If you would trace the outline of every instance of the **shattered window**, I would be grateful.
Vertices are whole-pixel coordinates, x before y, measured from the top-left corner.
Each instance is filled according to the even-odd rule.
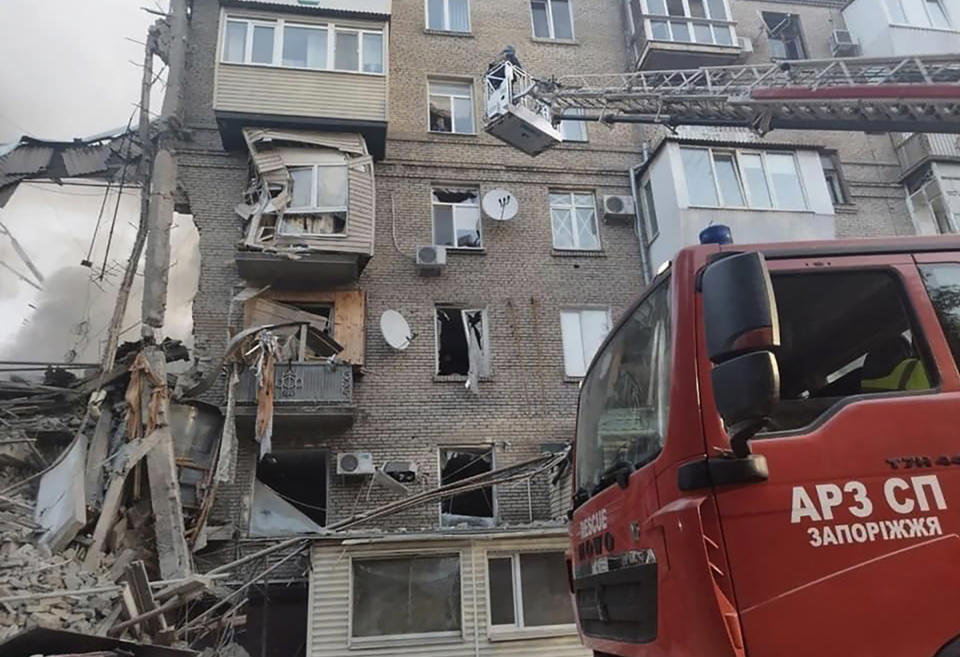
[[[345,233],[348,208],[348,170],[346,165],[332,164],[322,164],[302,167],[291,167],[289,170],[291,178],[291,201],[282,221],[279,232],[283,235],[325,235]]]
[[[564,554],[558,551],[552,552],[523,553],[491,557],[488,561],[490,606],[491,614],[490,623],[495,629],[516,629],[551,626],[569,626],[574,624],[573,606],[569,595]]]
[[[284,28],[283,55],[283,66],[300,67],[322,69],[327,68],[327,60],[328,38],[326,28],[318,27],[293,25],[287,24]]]
[[[352,636],[357,638],[432,634],[459,635],[462,623],[461,602],[460,557],[456,554],[437,556],[419,556],[410,558],[352,559]]]
[[[437,333],[437,374],[442,376],[451,375],[469,376],[472,370],[479,376],[489,375],[488,341],[485,311],[447,307],[436,307]]]
[[[251,508],[250,533],[257,536],[277,536],[309,533],[318,531],[326,522],[327,510],[327,482],[328,452],[320,449],[295,449],[291,450],[275,450],[266,455],[257,465],[253,501]]]
[[[435,244],[457,248],[482,248],[481,217],[479,202],[479,192],[475,189],[448,189],[434,189],[432,193],[432,209]]]
[[[471,527],[491,527],[495,525],[495,510],[493,485],[446,498],[441,501],[441,526],[446,527],[466,526]],[[493,470],[493,447],[471,448],[458,448],[440,449],[441,485],[446,486]]]
[[[431,132],[470,134],[474,133],[474,112],[473,89],[472,84],[468,82],[440,81],[429,81],[429,128]]]
[[[594,195],[589,192],[550,191],[551,216],[554,248],[576,250],[600,250],[600,245],[596,214],[596,205]]]
[[[771,59],[806,59],[806,52],[801,31],[799,15],[774,12],[761,12],[766,28]]]

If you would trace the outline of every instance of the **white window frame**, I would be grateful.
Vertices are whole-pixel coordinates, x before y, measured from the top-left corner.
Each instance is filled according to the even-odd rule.
[[[485,250],[481,202],[481,193],[479,188],[467,185],[432,185],[431,190],[431,219],[433,244],[437,246],[444,246],[449,250],[480,251]],[[460,207],[469,208],[476,208],[478,217],[477,226],[480,238],[480,243],[477,247],[452,245],[440,245],[437,240],[436,221],[434,210],[438,206],[456,208]],[[434,198],[434,191],[443,189],[471,191],[476,192],[476,205],[438,201]],[[455,210],[453,210],[451,215],[454,242],[456,242],[457,222]]]
[[[387,42],[385,30],[364,29],[339,25],[333,22],[321,23],[307,23],[295,20],[289,21],[285,19],[268,20],[233,14],[223,14],[220,31],[219,63],[228,65],[268,67],[295,70],[320,71],[340,73],[382,76],[386,76],[387,58]],[[326,66],[322,68],[283,65],[283,42],[287,25],[298,28],[322,29],[327,31],[327,41]],[[335,68],[335,50],[338,32],[358,33],[357,52],[358,70],[340,69]],[[272,59],[270,63],[251,62],[253,38],[251,27],[255,25],[274,27],[274,38]],[[229,22],[246,23],[244,51],[244,60],[240,62],[226,60],[226,29]],[[378,35],[381,40],[380,72],[364,72],[364,53],[363,42],[366,34]]]
[[[810,202],[799,160],[796,151],[772,150],[755,150],[718,146],[695,146],[680,144],[678,155],[681,160],[680,165],[684,172],[684,178],[687,190],[688,207],[699,208],[737,209],[767,211],[810,212]],[[693,204],[690,192],[690,181],[682,161],[682,153],[683,149],[708,151],[710,165],[715,194],[718,201],[717,205]],[[781,207],[767,161],[768,155],[792,155],[803,200],[803,207]],[[738,183],[746,205],[725,205],[716,171],[714,152],[734,155],[734,159]],[[760,155],[764,176],[771,199],[771,208],[754,205],[749,187],[744,181],[742,160],[743,155]]]
[[[495,444],[491,443],[485,444],[463,445],[448,445],[442,444],[438,446],[436,454],[437,458],[437,481],[442,483],[443,455],[444,452],[461,451],[476,451],[485,450],[490,452],[491,472],[497,469],[497,457]],[[491,484],[492,517],[495,528],[498,523],[499,511],[497,489],[497,485]],[[442,505],[438,503],[437,508],[437,517],[438,527],[446,529],[454,529],[451,527],[444,527],[442,517],[443,516]]]
[[[457,78],[427,77],[427,124],[428,132],[432,134],[445,135],[477,135],[477,123],[478,119],[477,104],[475,99],[474,80],[467,78]],[[449,102],[449,107],[451,119],[451,131],[445,131],[433,130],[430,119],[430,107],[431,99],[434,95],[447,98]],[[454,115],[453,98],[467,98],[470,102],[472,122],[472,132],[455,131],[453,119]],[[432,94],[432,85],[434,83],[462,84],[469,88],[469,95]]]
[[[570,379],[581,379],[585,376],[594,356],[598,353],[603,341],[597,347],[597,351],[590,355],[590,359],[587,361],[585,346],[583,342],[583,312],[602,312],[606,314],[606,323],[607,327],[604,341],[613,329],[611,308],[604,306],[587,306],[571,306],[561,308],[560,317],[560,333],[561,343],[564,353],[563,361],[565,378]],[[583,370],[583,374],[571,374],[567,363],[565,354],[566,350],[565,337],[563,330],[563,314],[578,314],[580,329],[580,343],[581,351],[584,355]]]
[[[902,26],[906,26],[914,28],[937,30],[958,31],[948,6],[941,0],[934,0],[938,3],[947,23],[947,26],[938,26],[934,25],[930,15],[926,0],[920,0],[925,15],[927,19],[927,23],[922,25],[908,22],[908,13],[906,9],[903,5],[903,0],[884,0],[882,4],[890,25]],[[896,2],[905,18],[903,21],[896,20],[890,12],[890,8],[888,2]]]
[[[459,642],[463,640],[466,624],[464,591],[465,587],[464,570],[464,551],[445,549],[395,549],[388,551],[374,551],[360,555],[348,555],[347,562],[349,585],[347,647],[368,647],[419,644],[425,640],[431,642]],[[360,561],[380,560],[389,558],[412,559],[418,557],[457,557],[459,561],[460,589],[460,630],[392,635],[384,635],[365,637],[354,637],[353,632],[355,584],[353,560]]]
[[[528,635],[547,636],[576,634],[576,622],[563,624],[527,626],[524,622],[520,555],[552,553],[564,555],[564,551],[560,549],[543,549],[541,550],[495,551],[487,552],[484,556],[485,583],[487,595],[487,626],[488,636],[495,638],[499,635],[524,634]],[[514,608],[514,623],[497,625],[492,624],[491,594],[490,559],[511,559],[512,577],[512,588]],[[575,613],[571,605],[571,613]]]
[[[659,217],[656,213],[656,200],[654,199],[652,180],[648,177],[641,180],[638,189],[638,202],[640,203],[642,218],[646,234],[647,244],[651,244],[656,240],[660,233],[660,224]],[[649,187],[650,192],[649,199],[646,192]],[[653,201],[652,212],[651,206],[649,201]],[[655,222],[650,221],[652,216]]]
[[[563,142],[581,143],[585,143],[589,142],[589,136],[587,128],[587,121],[583,120],[567,119],[560,122],[559,130],[561,134]],[[563,111],[566,113],[576,114],[582,116],[586,113],[582,108],[574,108]],[[578,135],[574,137],[568,136],[567,132],[573,128],[579,131]]]
[[[434,354],[434,376],[440,377],[444,380],[453,380],[458,381],[462,379],[464,375],[440,375],[439,370],[439,359],[440,337],[438,313],[441,309],[458,310],[462,313],[469,313],[482,312],[482,333],[483,363],[479,376],[483,378],[491,376],[492,360],[490,351],[489,318],[487,308],[469,307],[452,304],[436,303],[434,307],[433,319],[435,339]]]
[[[425,29],[432,31],[437,31],[450,32],[456,34],[472,34],[472,9],[471,0],[466,0],[467,4],[467,28],[465,31],[461,30],[455,30],[450,27],[450,0],[442,0],[443,4],[443,28],[431,28],[430,23],[429,0],[424,0]]]
[[[552,189],[548,189],[548,198],[550,225],[553,248],[559,251],[573,251],[596,252],[604,250],[599,225],[596,198],[596,194],[591,190]],[[569,196],[570,205],[560,209],[569,209],[571,212],[574,246],[556,246],[556,235],[554,230],[553,211],[555,209],[550,196],[555,194],[565,194]],[[586,205],[576,206],[575,195],[589,194],[593,201],[592,205],[594,226],[597,239],[597,246],[588,248],[580,246],[579,232],[576,228],[576,208],[586,208]]]
[[[648,0],[640,0],[643,16],[645,34],[648,41],[663,41],[674,43],[713,45],[723,47],[739,47],[730,5],[730,0],[722,0],[726,17],[720,18],[712,18],[708,1],[704,0],[704,7],[707,18],[693,16],[690,7],[689,0],[682,0],[684,16],[656,15],[652,14]],[[694,24],[708,24],[711,28],[711,41],[707,42],[697,40]],[[665,39],[653,37],[652,21],[666,23],[669,38]],[[685,22],[689,40],[679,40],[674,36],[673,22]],[[730,43],[723,43],[716,37],[719,30],[729,31]],[[669,0],[663,0],[665,5]]]
[[[346,161],[342,164],[330,163],[293,165],[289,166],[288,170],[312,168],[311,196],[314,204],[310,206],[298,206],[288,205],[283,214],[295,214],[299,215],[343,212],[346,216],[343,233],[318,233],[314,234],[284,233],[282,229],[284,219],[281,217],[277,230],[277,235],[303,235],[313,237],[347,237],[349,230],[349,206],[350,196],[349,173],[349,165]],[[341,168],[345,171],[346,189],[346,202],[344,206],[321,206],[316,203],[319,192],[319,182],[320,170],[325,168]]]
[[[555,25],[553,15],[553,0],[537,0],[545,3],[546,7],[549,36],[540,36],[536,35],[533,10],[532,4],[534,0],[527,0],[531,23],[531,34],[534,39],[561,41],[572,41],[576,39],[576,32],[573,13],[573,4],[575,0],[569,0],[568,4],[568,8],[571,30],[571,36],[568,38],[564,37],[559,39],[555,35]]]

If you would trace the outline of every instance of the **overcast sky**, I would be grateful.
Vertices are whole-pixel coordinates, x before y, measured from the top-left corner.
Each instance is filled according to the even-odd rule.
[[[148,27],[157,18],[141,10],[140,6],[157,6],[154,0],[0,0],[0,144],[13,141],[25,134],[52,139],[83,137],[126,125],[139,95],[143,46],[126,38],[144,42]],[[13,232],[47,281],[42,293],[0,267],[0,356],[7,358],[57,360],[76,347],[79,361],[96,359],[122,268],[131,247],[139,205],[136,189],[122,194],[112,243],[107,253],[107,239],[117,194],[110,194],[100,230],[94,231],[104,194],[97,188],[23,183],[0,214],[0,220]],[[173,239],[175,263],[170,275],[173,295],[168,333],[184,338],[190,331],[189,301],[199,257],[195,250],[193,226],[189,218],[177,218]],[[5,237],[0,234],[0,261],[22,272],[28,271]],[[92,259],[99,267],[106,257],[109,275],[90,283],[90,271],[79,265],[93,244]],[[140,301],[137,295],[129,306],[125,328],[136,322]],[[123,338],[137,340],[140,331],[131,329]]]

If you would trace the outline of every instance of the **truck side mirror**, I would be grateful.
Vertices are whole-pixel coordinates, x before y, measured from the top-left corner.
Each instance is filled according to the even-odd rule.
[[[726,426],[735,455],[742,458],[750,454],[746,442],[764,427],[779,397],[779,370],[773,351],[780,343],[779,323],[772,285],[763,255],[755,252],[727,256],[709,265],[703,273],[702,282],[706,339],[709,358],[714,365],[711,375],[717,409]]]

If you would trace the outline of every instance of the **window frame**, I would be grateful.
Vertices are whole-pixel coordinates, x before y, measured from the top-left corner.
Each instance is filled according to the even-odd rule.
[[[781,14],[795,21],[796,23],[797,34],[795,39],[799,45],[801,56],[796,58],[786,57],[774,57],[772,53],[769,53],[772,60],[789,61],[800,60],[809,58],[809,50],[804,36],[799,14],[787,11],[760,11],[763,24],[764,32],[769,42],[771,39],[785,43],[786,40],[772,34],[772,29],[766,21],[766,14]]]
[[[497,452],[495,443],[469,445],[463,444],[457,445],[441,443],[436,449],[437,477],[438,485],[442,482],[443,472],[443,452],[468,451],[486,451],[490,454],[491,473],[497,469]],[[489,529],[496,529],[499,524],[498,488],[494,483],[489,486],[491,492],[493,526]],[[443,524],[443,504],[437,503],[437,526],[444,530],[456,530],[456,526],[448,526]]]
[[[842,164],[840,160],[839,155],[836,151],[820,151],[820,157],[825,179],[834,207],[852,205],[849,189],[842,171]],[[829,171],[832,172],[832,176],[828,174],[828,170],[824,165],[828,160],[831,166]],[[831,183],[831,176],[833,180]]]
[[[471,0],[465,0],[467,4],[467,30],[457,30],[450,27],[450,0],[442,0],[443,4],[443,28],[430,27],[430,10],[429,8],[430,0],[424,0],[424,7],[425,29],[430,32],[444,32],[461,35],[472,34],[472,9]]]
[[[777,149],[744,149],[719,145],[715,146],[704,146],[684,144],[680,143],[678,148],[681,167],[684,173],[687,207],[732,210],[772,211],[779,212],[812,212],[809,195],[796,149],[792,151]],[[692,202],[689,177],[683,162],[682,150],[698,150],[707,151],[714,187],[714,192],[718,201],[718,205],[709,205]],[[768,163],[768,155],[788,155],[792,157],[804,205],[800,207],[781,207]],[[716,169],[714,151],[733,154],[740,191],[747,205],[725,205]],[[771,207],[753,205],[752,192],[744,179],[742,161],[744,155],[759,155],[766,185],[770,196]]]
[[[706,17],[695,17],[692,13],[689,0],[681,0],[684,13],[683,17],[670,15],[667,6],[667,0],[663,0],[667,14],[654,14],[650,6],[650,0],[639,0],[642,13],[644,36],[647,41],[658,41],[668,43],[703,45],[708,45],[731,48],[739,48],[738,39],[735,28],[736,23],[732,18],[730,0],[721,0],[724,8],[725,18],[712,17],[708,1],[704,0],[704,6]],[[695,24],[709,25],[711,33],[711,41],[707,42],[696,39]],[[673,23],[684,23],[690,38],[683,40],[675,38]],[[654,36],[653,26],[654,22],[665,24],[669,38],[659,38]],[[717,37],[718,30],[726,30],[730,39],[730,43],[723,43]],[[628,2],[629,14],[633,18],[633,11]]]
[[[959,29],[954,23],[954,19],[947,5],[941,0],[918,0],[927,19],[927,23],[922,25],[908,21],[910,16],[902,0],[886,0],[882,4],[890,25],[897,26],[904,26],[916,29],[922,29],[951,31],[955,32]],[[947,25],[943,26],[934,25],[928,6],[929,2],[935,2],[939,5],[940,10],[946,21]],[[899,8],[900,12],[904,17],[903,21],[898,20],[892,13],[890,7],[890,3],[895,3]]]
[[[599,213],[597,207],[597,196],[594,190],[562,188],[548,188],[548,204],[552,243],[553,249],[557,251],[596,253],[604,251],[599,221]],[[556,234],[554,229],[553,212],[555,208],[551,198],[555,194],[565,194],[569,196],[570,206],[555,209],[569,209],[571,213],[571,220],[576,223],[576,208],[587,208],[576,204],[575,196],[588,194],[592,197],[593,223],[597,240],[597,246],[593,248],[584,248],[579,245],[579,233],[574,223],[572,234],[574,246],[558,246],[556,242]]]
[[[287,236],[295,235],[306,236],[313,238],[344,238],[349,235],[350,203],[350,165],[345,159],[344,164],[330,163],[296,164],[288,167],[288,172],[298,169],[312,169],[311,195],[314,205],[309,207],[288,205],[279,219],[277,229],[277,234]],[[281,229],[287,214],[299,215],[335,213],[340,212],[345,213],[344,230],[338,233],[284,233]],[[316,205],[320,189],[319,184],[320,175],[319,170],[323,168],[342,168],[345,172],[345,204],[342,208],[338,206],[322,206]]]
[[[531,22],[531,36],[533,40],[568,42],[576,41],[576,31],[574,21],[573,6],[574,0],[568,0],[568,8],[571,37],[555,37],[556,33],[553,10],[553,4],[554,0],[528,0],[527,4]],[[536,33],[536,28],[533,10],[533,2],[544,2],[547,14],[548,36],[538,36]]]
[[[218,64],[259,67],[278,68],[288,70],[298,70],[367,75],[385,77],[387,68],[387,46],[386,29],[360,28],[338,24],[334,21],[319,23],[313,23],[282,18],[267,19],[223,12],[220,28],[218,54]],[[283,63],[283,49],[287,25],[291,27],[325,30],[327,34],[326,67],[315,67],[288,65]],[[357,54],[358,70],[335,68],[337,32],[357,33]],[[272,58],[271,63],[251,62],[253,40],[251,27],[256,25],[273,27],[274,33]],[[227,27],[230,22],[246,24],[243,61],[231,61],[226,58],[227,41],[226,36]],[[371,34],[381,37],[380,59],[379,63],[381,70],[377,72],[364,70],[364,39],[366,34]]]
[[[932,387],[920,390],[902,390],[883,392],[862,392],[841,397],[806,424],[796,428],[760,432],[751,440],[768,440],[807,435],[821,427],[843,409],[853,404],[870,400],[932,395],[940,393],[943,380],[940,364],[931,349],[927,326],[921,321],[912,289],[912,283],[897,264],[878,265],[861,267],[854,265],[837,265],[814,271],[792,267],[772,269],[770,273],[774,278],[778,276],[823,276],[850,273],[864,273],[869,272],[888,275],[897,284],[897,294],[904,310],[916,349],[916,356],[925,369]],[[922,294],[929,296],[918,269],[917,274]]]
[[[560,311],[560,336],[564,353],[563,357],[564,377],[568,380],[582,380],[585,376],[593,359],[602,347],[607,337],[613,331],[612,310],[609,306],[593,305],[583,305],[581,306],[563,306]],[[583,339],[583,315],[584,311],[601,312],[606,313],[606,333],[589,360],[584,359],[582,374],[571,374],[568,370],[568,365],[566,361],[566,352],[565,335],[563,329],[563,314],[568,313],[575,313],[579,315],[581,351],[585,354]]]
[[[428,133],[436,135],[448,135],[477,136],[477,124],[478,118],[477,95],[475,89],[475,80],[471,78],[464,78],[433,76],[428,76],[426,89],[427,111],[426,116]],[[471,110],[472,128],[471,132],[460,132],[454,130],[454,115],[453,98],[464,98],[465,96],[432,93],[432,86],[433,82],[465,85],[470,89],[469,97]],[[447,98],[450,102],[449,107],[451,119],[451,131],[433,130],[430,118],[430,111],[431,99],[434,95]]]
[[[562,139],[562,143],[589,143],[589,136],[587,126],[588,122],[584,120],[567,119],[560,122],[559,129]],[[565,131],[565,127],[568,129],[574,126],[580,131],[580,136],[576,138],[568,137]],[[583,108],[574,108],[566,111],[583,116],[585,113]]]
[[[443,246],[449,251],[481,252],[486,249],[483,227],[483,214],[481,206],[481,191],[479,187],[467,185],[432,185],[430,193],[431,199],[431,218],[432,238],[434,246]],[[476,246],[443,245],[438,243],[436,228],[436,215],[434,210],[438,205],[452,208],[461,207],[475,207],[466,204],[437,201],[434,195],[437,189],[450,189],[476,192],[476,207],[478,215],[477,224],[480,240],[480,244]],[[452,212],[451,217],[454,241],[456,242],[456,216]]]
[[[460,642],[464,639],[466,626],[464,588],[464,549],[451,549],[429,548],[414,550],[380,550],[356,554],[348,554],[348,608],[347,647],[387,647],[397,645],[428,643]],[[355,579],[353,561],[375,561],[389,559],[414,559],[418,557],[454,557],[458,559],[460,582],[460,629],[451,631],[369,636],[371,637],[357,637],[353,635],[354,626]]]
[[[484,553],[484,573],[485,577],[487,636],[492,640],[504,640],[510,638],[524,638],[528,636],[560,636],[577,633],[576,618],[576,611],[571,601],[571,616],[574,622],[562,624],[528,626],[524,623],[521,560],[521,555],[540,554],[558,554],[564,556],[564,549],[531,549],[529,550],[491,550]],[[512,594],[514,609],[514,623],[493,625],[492,620],[492,611],[490,563],[491,559],[507,559],[511,559]]]
[[[435,303],[433,307],[433,319],[435,343],[434,348],[434,377],[444,381],[450,380],[459,381],[465,379],[464,375],[456,374],[440,374],[439,370],[440,364],[440,337],[438,312],[445,309],[471,313],[482,312],[482,330],[483,366],[479,375],[481,379],[490,377],[492,373],[492,357],[490,351],[490,341],[489,314],[486,307],[477,307],[447,303]]]

